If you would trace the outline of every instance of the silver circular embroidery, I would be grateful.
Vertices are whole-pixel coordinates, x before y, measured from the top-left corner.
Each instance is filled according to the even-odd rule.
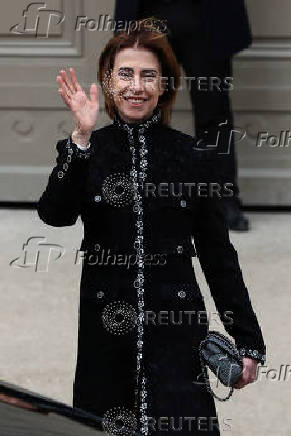
[[[177,251],[177,253],[182,254],[183,252],[183,246],[182,245],[178,245],[176,249]]]
[[[106,201],[113,206],[118,207],[125,206],[133,202],[133,185],[130,176],[124,173],[115,173],[108,176],[104,181],[102,185],[102,190],[105,201]]]
[[[127,333],[134,329],[135,325],[136,325],[137,315],[134,307],[127,303],[115,301],[107,305],[104,309],[102,315],[102,321],[104,326],[110,333],[118,335],[122,335]]]
[[[117,407],[110,409],[104,413],[103,418],[102,424],[104,431],[108,432],[111,435],[123,436],[132,435],[136,431],[137,427],[137,421],[134,413],[130,410],[123,407]]]
[[[103,198],[99,195],[96,195],[94,198],[95,202],[100,202],[102,199]]]
[[[148,435],[147,409],[148,405],[147,400],[147,380],[145,368],[143,360],[143,344],[144,322],[144,260],[143,237],[143,195],[144,181],[146,180],[147,160],[145,156],[148,152],[146,141],[144,134],[146,129],[152,124],[158,122],[161,116],[161,112],[159,110],[158,113],[152,116],[151,119],[140,125],[137,134],[138,139],[135,145],[134,130],[129,124],[122,122],[117,116],[114,121],[123,129],[127,131],[129,143],[129,147],[132,159],[132,168],[130,172],[133,182],[133,197],[134,203],[133,208],[136,218],[135,226],[137,227],[135,238],[134,246],[137,256],[137,263],[138,265],[137,276],[133,283],[134,288],[136,288],[137,292],[138,318],[137,316],[137,349],[136,372],[135,408],[139,407],[140,416],[139,419],[139,429],[143,435]],[[137,151],[140,156],[138,169],[138,164]]]
[[[102,298],[104,296],[104,292],[102,291],[98,291],[96,294],[97,298]]]

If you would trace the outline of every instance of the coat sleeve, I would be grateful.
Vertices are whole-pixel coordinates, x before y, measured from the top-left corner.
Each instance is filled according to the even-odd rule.
[[[261,330],[250,300],[248,291],[245,285],[238,258],[238,254],[229,238],[229,229],[225,218],[224,207],[222,203],[221,197],[209,196],[206,198],[199,198],[193,226],[193,234],[197,255],[213,298],[221,320],[225,319],[224,315],[226,311],[231,311],[232,323],[224,323],[225,330],[234,338],[237,347],[242,355],[253,358],[262,363],[265,363],[265,346]]]
[[[75,223],[81,211],[81,207],[86,176],[91,155],[93,154],[92,145],[92,134],[91,136],[90,147],[86,150],[81,150],[72,140],[71,135],[66,139],[58,140],[56,147],[57,153],[56,164],[49,177],[46,188],[37,202],[37,211],[40,219],[49,225],[58,227],[63,226],[69,226]]]

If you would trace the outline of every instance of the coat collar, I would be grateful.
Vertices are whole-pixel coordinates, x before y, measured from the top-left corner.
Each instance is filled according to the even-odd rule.
[[[129,123],[125,122],[120,116],[117,110],[115,109],[114,113],[114,117],[113,124],[117,127],[128,131],[128,130],[132,129],[135,131],[142,129],[147,129],[157,124],[161,124],[161,113],[160,108],[156,107],[153,112],[151,116],[143,122]]]

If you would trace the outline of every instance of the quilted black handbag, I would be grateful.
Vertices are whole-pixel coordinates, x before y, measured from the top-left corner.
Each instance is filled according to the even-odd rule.
[[[243,365],[242,358],[234,344],[228,337],[217,331],[209,331],[205,339],[200,342],[199,353],[203,374],[207,389],[212,395],[220,401],[225,401],[230,398],[234,390],[233,385],[238,381],[243,370]],[[211,388],[207,374],[207,365],[213,373],[215,373],[221,383],[226,386],[230,387],[230,392],[225,398],[221,398],[216,395]]]

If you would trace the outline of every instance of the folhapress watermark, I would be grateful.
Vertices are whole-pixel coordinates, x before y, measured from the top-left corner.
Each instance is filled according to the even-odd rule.
[[[10,31],[11,33],[19,35],[30,35],[36,38],[48,38],[52,28],[55,28],[61,25],[65,21],[65,16],[62,11],[54,9],[49,9],[45,2],[33,2],[28,4],[28,5],[22,12],[23,19],[18,23],[11,26]]]
[[[76,18],[75,30],[79,32],[83,30],[90,31],[96,31],[103,32],[108,31],[113,32],[117,32],[119,31],[128,33],[133,32],[140,29],[140,24],[139,20],[116,20],[112,18],[109,14],[104,15],[99,13],[99,16],[93,18],[85,15],[81,15]],[[146,26],[143,22],[143,29],[150,31],[154,30],[163,33],[167,32],[167,20],[155,20],[151,18],[146,20]]]
[[[21,255],[10,261],[9,265],[16,268],[30,269],[34,269],[35,272],[48,272],[48,268],[50,263],[54,262],[64,257],[66,249],[60,244],[48,243],[46,237],[40,236],[30,236],[27,240],[22,246]]]
[[[90,250],[78,251],[76,258],[76,263],[80,263],[80,260],[88,265],[109,266],[122,266],[128,269],[132,267],[138,263],[138,258],[137,254],[133,253],[119,253],[109,248],[101,248],[101,244],[95,244],[95,248],[91,252]],[[144,265],[158,266],[157,265],[161,266],[166,264],[166,253],[145,253],[144,256]]]
[[[30,2],[22,12],[23,19],[18,23],[10,26],[10,32],[19,35],[24,34],[28,35],[28,34],[38,38],[48,38],[50,34],[53,34],[53,29],[56,30],[65,20],[65,15],[62,10],[50,9],[45,2]],[[139,20],[115,20],[108,14],[99,14],[93,18],[86,15],[78,15],[75,22],[74,29],[76,32],[85,31],[115,32],[120,31],[129,33],[139,29],[140,24]],[[167,31],[167,20],[156,20],[149,18],[146,23],[145,30],[166,33]]]
[[[291,364],[282,364],[276,368],[265,365],[258,365],[256,370],[256,374],[253,383],[260,381],[277,382],[287,382],[290,380],[291,370]],[[211,372],[211,376],[209,379],[213,385],[213,386],[217,387],[220,385],[224,386],[220,381],[217,375]],[[199,384],[205,384],[204,376],[202,371],[192,383]],[[237,364],[233,364],[233,366],[237,366]],[[246,370],[243,368],[243,372]],[[224,357],[227,358],[226,354]],[[218,371],[219,373],[219,366]]]
[[[131,253],[124,250],[120,252],[116,249],[106,248],[101,248],[101,245],[97,243],[95,245],[96,250],[91,250],[75,249],[71,251],[66,250],[64,246],[55,243],[47,242],[47,238],[43,236],[30,236],[22,246],[21,253],[9,262],[9,266],[20,269],[29,269],[38,272],[48,272],[50,267],[54,264],[70,254],[72,254],[72,264],[77,265],[84,264],[85,261],[88,265],[119,266],[129,268],[133,267],[138,261],[136,254]],[[162,266],[166,264],[167,260],[167,252],[161,252],[157,253],[152,252],[144,254],[144,261],[145,265],[158,266]]]
[[[259,147],[266,146],[272,148],[284,148],[288,147],[291,143],[291,130],[282,130],[279,135],[271,134],[267,131],[262,131],[258,132],[256,143],[256,146]]]
[[[289,381],[291,373],[291,365],[289,364],[282,364],[277,368],[273,368],[266,365],[259,366],[257,369],[256,380],[260,380],[264,379],[272,382],[277,381],[281,382],[282,381]]]

